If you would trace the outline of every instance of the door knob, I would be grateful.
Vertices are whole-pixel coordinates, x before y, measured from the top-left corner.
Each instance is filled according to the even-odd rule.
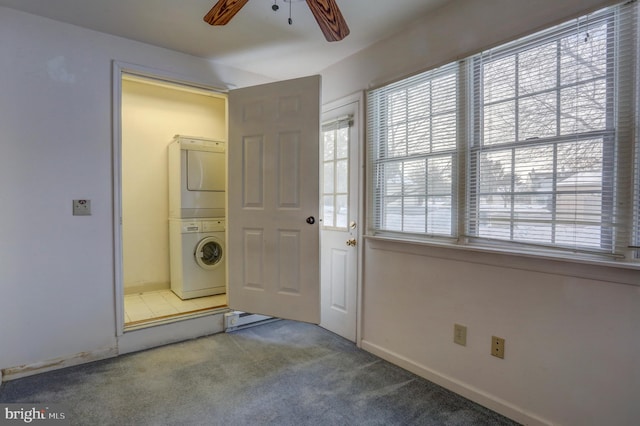
[[[307,223],[311,225],[315,223],[315,218],[313,216],[309,216],[306,220]]]
[[[350,239],[346,241],[346,245],[353,247],[357,245],[356,239]]]

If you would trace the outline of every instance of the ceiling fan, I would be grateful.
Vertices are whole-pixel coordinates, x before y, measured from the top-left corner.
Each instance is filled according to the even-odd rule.
[[[305,0],[317,22],[327,41],[339,41],[346,37],[350,32],[346,22],[337,5],[335,0]],[[204,16],[204,20],[212,25],[226,25],[235,15],[249,0],[218,0],[211,10]],[[275,6],[273,10],[278,10]],[[295,0],[287,0],[290,2]]]

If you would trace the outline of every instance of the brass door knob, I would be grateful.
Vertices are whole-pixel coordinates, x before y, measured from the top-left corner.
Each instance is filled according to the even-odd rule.
[[[351,239],[346,241],[346,245],[353,247],[356,246],[357,242],[356,244],[356,239]]]

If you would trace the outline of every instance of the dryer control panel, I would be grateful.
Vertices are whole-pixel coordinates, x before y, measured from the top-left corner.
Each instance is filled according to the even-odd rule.
[[[225,231],[225,220],[223,219],[215,219],[211,220],[203,220],[202,223],[202,232],[220,232]]]
[[[182,233],[194,233],[201,232],[201,222],[199,221],[183,221],[181,225],[182,229]]]
[[[180,223],[181,229],[181,233],[194,233],[217,232],[225,232],[225,224],[226,222],[224,218],[212,218],[214,219],[190,220],[181,220]]]

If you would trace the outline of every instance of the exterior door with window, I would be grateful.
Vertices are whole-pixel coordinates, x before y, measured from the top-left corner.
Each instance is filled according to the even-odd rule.
[[[352,102],[342,106],[326,105],[323,117],[321,144],[321,196],[322,212],[321,237],[321,326],[345,338],[355,342],[356,338],[359,236],[358,209],[359,167],[358,119],[359,101]]]
[[[227,230],[228,274],[229,282],[228,303],[231,308],[246,312],[315,323],[320,323],[319,273],[318,190],[318,156],[320,105],[320,76],[308,77],[231,91],[229,95],[228,192]]]

